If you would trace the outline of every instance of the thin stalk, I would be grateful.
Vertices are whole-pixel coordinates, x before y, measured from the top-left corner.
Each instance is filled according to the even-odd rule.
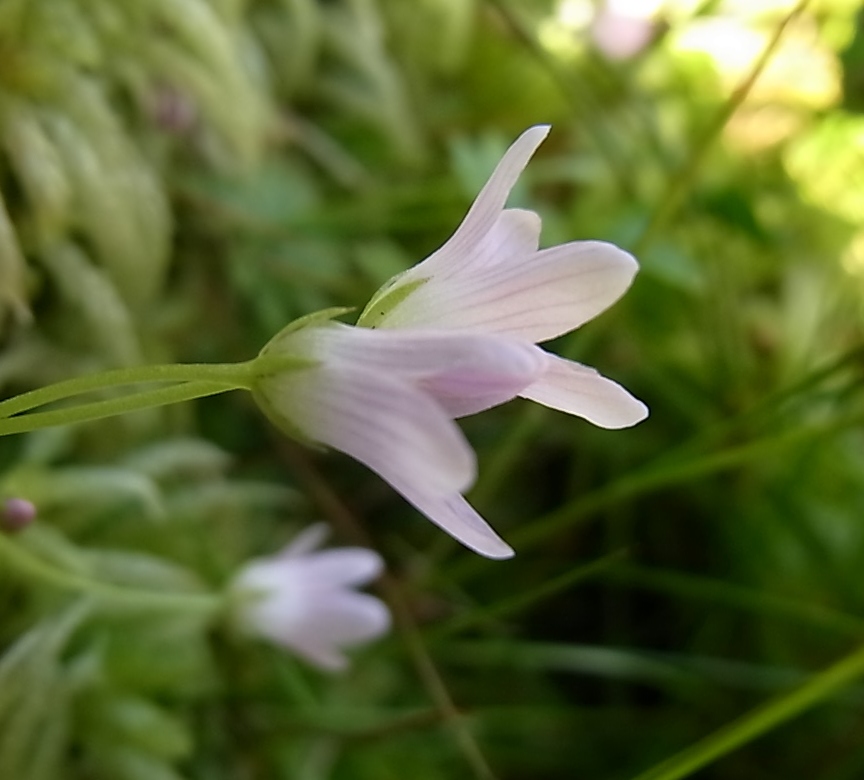
[[[684,572],[650,568],[624,563],[620,563],[599,572],[601,578],[614,582],[670,595],[680,599],[696,600],[777,619],[783,619],[854,638],[864,635],[864,619],[817,604],[774,594],[754,587],[750,587]]]
[[[96,580],[54,567],[5,535],[0,534],[0,558],[11,568],[27,579],[45,583],[62,589],[88,594],[98,598],[127,606],[146,608],[173,609],[198,612],[217,612],[222,608],[223,600],[215,594],[204,594],[150,591],[116,585]]]
[[[217,382],[248,389],[254,375],[252,367],[259,362],[255,360],[236,364],[188,364],[137,366],[118,369],[80,377],[76,377],[25,393],[0,402],[0,418],[6,418],[53,402],[104,389],[154,382],[180,382],[203,381]]]
[[[458,747],[477,780],[495,780],[495,775],[465,718],[459,710],[425,643],[423,635],[403,595],[402,586],[393,576],[385,572],[379,580],[379,590],[391,609],[397,630],[408,648],[415,670],[441,719],[449,727]],[[284,440],[280,440],[280,449],[286,461],[298,474],[301,481],[305,483],[311,497],[336,530],[355,543],[375,549],[372,539],[358,520],[300,450]]]
[[[623,165],[620,144],[603,128],[598,128],[595,123],[583,121],[584,116],[599,115],[600,103],[590,89],[582,89],[578,81],[567,76],[536,38],[536,36],[514,11],[506,0],[486,0],[487,4],[494,9],[504,22],[531,54],[543,67],[578,115],[583,131],[590,136],[598,151],[600,157],[614,179],[620,193],[633,197],[631,178],[625,162]]]
[[[673,215],[688,192],[697,176],[706,155],[732,116],[744,102],[773,55],[788,25],[805,10],[810,0],[801,0],[780,23],[757,61],[725,102],[705,132],[693,147],[682,169],[670,179],[664,193],[657,199],[658,207],[652,214],[646,229],[630,250],[638,255],[651,243],[657,233]]]
[[[853,652],[790,693],[776,697],[652,768],[638,775],[634,780],[680,780],[811,708],[829,698],[852,683],[864,674],[864,644]]]
[[[602,577],[610,569],[620,562],[627,554],[623,551],[616,551],[594,561],[579,566],[553,579],[526,593],[502,600],[491,606],[475,609],[459,615],[448,621],[426,631],[427,640],[431,642],[438,641],[466,629],[498,619],[513,615],[584,581]]]
[[[495,448],[484,463],[477,481],[471,492],[472,503],[481,506],[490,501],[509,478],[514,469],[527,450],[530,440],[547,418],[548,408],[532,403],[511,427],[506,436]]]
[[[861,413],[837,419],[822,425],[804,426],[778,435],[767,437],[702,456],[658,466],[650,464],[616,481],[584,495],[512,532],[508,540],[518,552],[524,552],[564,528],[571,528],[587,517],[620,502],[686,482],[690,482],[740,467],[746,463],[770,456],[779,449],[810,440],[819,440],[862,424]],[[475,558],[467,558],[450,566],[445,575],[448,582],[461,581],[484,569],[485,561]]]
[[[821,439],[861,424],[862,416],[857,414],[816,426],[803,426],[788,432],[768,437],[697,458],[666,465],[662,469],[652,466],[627,476],[608,486],[587,494],[540,518],[512,534],[511,541],[523,548],[538,543],[563,526],[569,526],[581,517],[624,500],[682,483],[689,482],[739,467],[746,463],[770,456],[779,449],[810,440]]]
[[[0,436],[27,432],[43,428],[95,420],[164,405],[186,401],[238,389],[235,382],[228,383],[193,381],[115,398],[47,412],[24,414],[20,416],[0,420]]]

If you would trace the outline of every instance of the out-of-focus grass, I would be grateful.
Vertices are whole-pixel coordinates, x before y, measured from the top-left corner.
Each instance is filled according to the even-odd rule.
[[[649,405],[652,417],[632,431],[603,431],[519,401],[463,423],[480,457],[481,476],[471,498],[519,552],[506,563],[477,559],[440,534],[374,477],[345,458],[287,446],[244,398],[228,397],[0,442],[1,492],[30,497],[40,506],[39,525],[21,539],[27,550],[79,581],[191,594],[224,582],[251,555],[272,551],[299,526],[324,516],[342,541],[368,540],[392,565],[386,589],[400,606],[397,633],[361,653],[348,676],[324,679],[275,649],[249,643],[184,612],[156,607],[130,614],[90,593],[38,586],[12,574],[0,574],[0,777],[127,780],[194,778],[661,778],[679,770],[702,778],[851,780],[864,774],[861,690],[850,672],[832,697],[794,709],[864,637],[864,408],[861,322],[864,168],[861,17],[853,1],[660,3],[641,49],[619,60],[597,44],[602,3],[500,0],[148,1],[72,0],[0,3],[0,301],[4,314],[0,383],[10,393],[96,368],[149,361],[245,359],[290,319],[329,305],[361,305],[380,283],[443,243],[507,144],[530,123],[551,122],[554,130],[523,178],[514,199],[542,213],[545,243],[602,237],[636,252],[643,267],[633,288],[612,310],[553,348],[620,381]],[[779,702],[769,729],[748,731],[767,701]]]

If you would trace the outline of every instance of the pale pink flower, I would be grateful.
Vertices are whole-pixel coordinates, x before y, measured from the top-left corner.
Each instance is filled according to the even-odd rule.
[[[453,236],[428,258],[387,282],[373,297],[358,321],[358,325],[409,333],[416,329],[445,329],[461,333],[495,334],[533,343],[544,342],[574,330],[604,311],[625,293],[639,268],[632,255],[609,243],[598,241],[576,241],[539,250],[541,220],[535,212],[505,207],[506,201],[522,170],[550,130],[548,126],[534,126],[522,134],[507,151]],[[585,419],[603,428],[629,427],[647,417],[647,407],[618,384],[585,366],[543,351],[544,369],[534,382],[519,392],[520,396]]]
[[[290,326],[271,341],[262,354],[281,355],[307,365],[259,377],[253,392],[264,411],[289,433],[339,449],[372,468],[426,516],[466,546],[490,558],[508,558],[514,553],[462,496],[476,475],[476,457],[453,420],[505,402],[517,395],[584,418],[605,428],[625,428],[646,417],[647,408],[619,385],[587,367],[546,352],[534,345],[572,331],[610,306],[627,290],[638,268],[633,256],[610,244],[597,241],[574,242],[539,250],[540,219],[534,212],[504,207],[512,187],[550,128],[534,126],[510,147],[451,239],[430,257],[387,283],[368,304],[356,328],[314,317]]]
[[[252,560],[242,568],[232,583],[232,590],[238,594],[237,623],[246,633],[263,637],[290,650],[310,663],[325,670],[338,672],[349,664],[343,649],[375,640],[388,632],[391,623],[388,609],[379,598],[355,590],[377,578],[384,569],[383,559],[374,551],[363,548],[343,548],[317,550],[327,533],[322,523],[307,529],[278,554]]]
[[[543,351],[533,345],[498,335],[439,330],[379,331],[318,319],[287,328],[270,342],[261,355],[277,355],[309,364],[259,377],[253,391],[260,406],[275,423],[297,438],[322,443],[346,453],[375,471],[432,521],[468,547],[490,558],[509,558],[514,552],[475,511],[464,512],[462,494],[476,477],[476,456],[452,418],[475,413],[510,400],[535,381],[547,364]]]
[[[658,2],[623,0],[604,0],[598,9],[590,30],[591,37],[598,50],[611,60],[627,60],[637,55],[652,41],[657,31],[657,24],[654,18],[657,12]]]

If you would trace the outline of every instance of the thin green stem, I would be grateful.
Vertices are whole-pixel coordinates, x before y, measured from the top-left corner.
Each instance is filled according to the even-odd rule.
[[[526,408],[523,414],[510,429],[502,442],[498,444],[483,465],[477,481],[471,492],[472,503],[481,506],[491,500],[507,480],[518,462],[528,448],[528,443],[547,417],[548,408],[533,404]]]
[[[631,564],[619,563],[601,571],[600,576],[607,580],[670,595],[676,598],[702,601],[773,618],[792,621],[853,638],[864,635],[864,619],[820,605],[778,595],[759,589],[688,573],[659,569],[652,569]]]
[[[20,416],[0,420],[0,436],[26,432],[48,427],[95,420],[139,410],[186,401],[238,389],[237,383],[229,383],[192,381],[115,398],[47,412],[25,414]]]
[[[94,391],[131,385],[155,382],[181,382],[202,381],[217,382],[234,387],[249,389],[260,363],[260,359],[236,364],[191,364],[157,365],[128,367],[66,380],[13,397],[0,403],[0,418],[7,418],[43,405]]]
[[[864,644],[853,652],[790,693],[776,697],[652,768],[638,775],[634,780],[679,780],[689,775],[825,700],[849,685],[864,674]]]
[[[448,725],[461,752],[478,780],[495,780],[495,775],[464,716],[459,711],[444,680],[427,648],[414,616],[403,594],[403,586],[391,575],[385,572],[379,580],[380,590],[392,611],[396,628],[409,649],[415,669],[441,718]],[[335,493],[329,484],[314,468],[303,453],[292,445],[282,440],[280,446],[286,460],[307,486],[313,499],[336,530],[360,545],[375,549],[373,542],[360,522]]]
[[[624,551],[617,551],[589,563],[578,566],[526,593],[502,600],[491,606],[475,609],[461,614],[446,622],[426,630],[425,634],[428,642],[439,641],[463,630],[506,617],[511,616],[569,588],[583,581],[598,578],[621,561],[626,554]]]
[[[706,455],[658,467],[651,466],[570,502],[559,509],[535,520],[532,524],[513,533],[512,540],[522,548],[539,543],[555,531],[590,513],[618,502],[674,485],[692,481],[739,467],[743,464],[773,455],[777,450],[808,440],[819,440],[862,423],[862,416],[857,414],[820,425],[806,426]]]
[[[540,43],[528,24],[524,23],[520,17],[505,0],[485,0],[496,12],[530,54],[539,62],[580,118],[580,126],[584,132],[590,136],[598,151],[602,162],[606,165],[614,180],[619,191],[632,197],[633,189],[629,172],[618,141],[606,128],[599,126],[596,121],[581,121],[586,116],[600,116],[600,102],[591,87],[583,85],[579,79],[570,78]]]
[[[860,413],[818,425],[809,425],[699,457],[691,456],[678,462],[658,466],[651,464],[624,477],[565,504],[558,509],[535,519],[529,524],[511,533],[509,540],[518,551],[522,552],[535,546],[563,528],[571,528],[587,517],[620,502],[686,482],[690,482],[740,467],[746,463],[771,456],[778,450],[807,440],[822,440],[839,432],[861,425],[864,419]],[[484,568],[482,559],[464,558],[446,570],[446,579],[451,582],[465,580]]]
[[[665,191],[657,200],[658,207],[652,214],[646,229],[630,250],[638,255],[651,243],[658,232],[674,214],[690,189],[708,152],[732,116],[744,102],[773,55],[785,31],[791,22],[805,10],[810,0],[801,0],[780,23],[759,58],[745,77],[725,102],[704,133],[691,150],[688,158],[679,172],[669,181]]]
[[[788,405],[812,398],[819,386],[831,381],[836,384],[839,375],[846,371],[855,371],[864,361],[864,348],[856,346],[827,365],[817,368],[794,384],[768,393],[753,406],[737,414],[726,418],[702,429],[686,440],[662,454],[653,461],[654,467],[661,468],[667,463],[672,464],[698,456],[700,451],[709,448],[716,443],[735,438],[736,432],[747,432],[747,425],[788,413]],[[848,379],[849,384],[856,387],[860,385],[860,377],[857,373]]]
[[[495,780],[495,775],[467,724],[455,704],[448,688],[427,648],[423,637],[397,585],[389,583],[386,590],[388,602],[393,612],[395,622],[399,626],[401,635],[408,647],[424,686],[438,709],[447,722],[456,741],[478,780]]]
[[[88,594],[98,598],[127,606],[146,608],[171,609],[196,612],[217,612],[223,608],[223,598],[214,594],[203,594],[150,591],[110,584],[57,568],[32,553],[23,546],[5,535],[0,534],[0,557],[11,568],[27,579],[42,582],[59,588]]]

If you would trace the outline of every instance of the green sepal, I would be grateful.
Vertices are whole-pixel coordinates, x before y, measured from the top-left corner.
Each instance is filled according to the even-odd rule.
[[[325,448],[319,443],[312,440],[299,429],[288,416],[284,414],[270,401],[269,396],[256,387],[251,390],[254,401],[271,423],[291,439],[307,447],[321,451]]]
[[[311,325],[325,322],[347,313],[354,311],[354,307],[332,307],[305,315],[288,323],[287,325],[268,341],[259,353],[259,357],[263,356],[275,348],[278,348],[280,344],[286,337],[295,332]]]
[[[352,307],[332,307],[305,315],[291,322],[275,335],[263,348],[253,363],[253,371],[255,378],[250,388],[255,402],[273,424],[291,438],[307,446],[320,449],[320,445],[303,434],[290,418],[286,415],[271,402],[269,393],[262,392],[261,387],[262,381],[287,371],[308,369],[318,365],[319,361],[310,358],[290,355],[290,348],[284,344],[294,333],[308,327],[322,324],[354,310]]]
[[[385,285],[374,295],[362,312],[357,322],[358,326],[370,328],[375,328],[383,321],[385,317],[413,292],[429,280],[425,278],[401,284],[397,283],[401,277],[397,276]]]
[[[258,400],[255,388],[260,380],[287,371],[300,370],[317,365],[319,361],[315,359],[291,354],[290,346],[285,344],[292,334],[307,327],[327,322],[343,314],[353,311],[353,307],[331,307],[301,317],[289,323],[265,344],[255,359],[250,362],[250,373],[252,377],[251,389]]]

